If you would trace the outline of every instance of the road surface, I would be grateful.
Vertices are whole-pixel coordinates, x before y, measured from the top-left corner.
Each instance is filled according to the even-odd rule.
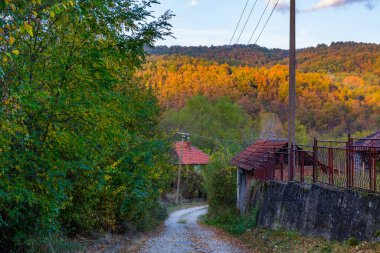
[[[147,240],[145,244],[139,251],[139,253],[235,253],[246,252],[243,250],[238,248],[232,244],[221,239],[213,232],[202,226],[197,223],[199,217],[207,212],[207,206],[200,206],[202,207],[197,207],[180,210],[172,213],[166,221],[164,230],[161,234]]]

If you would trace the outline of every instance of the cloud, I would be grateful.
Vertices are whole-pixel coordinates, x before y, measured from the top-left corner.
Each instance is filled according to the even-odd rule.
[[[284,13],[286,13],[290,11],[290,0],[279,0],[278,5],[277,3],[276,11]],[[272,2],[271,3],[270,5],[273,7],[276,3],[276,1],[270,0],[268,0]],[[302,12],[298,9],[296,9],[296,12]]]
[[[321,0],[310,10],[316,10],[328,8],[333,8],[340,7],[351,4],[358,3],[364,3],[367,8],[371,9],[374,7],[373,0]]]
[[[295,11],[300,12],[306,12],[315,11],[328,8],[335,8],[342,7],[346,5],[358,3],[364,4],[368,9],[373,9],[375,5],[375,0],[319,0],[317,4],[316,4],[312,7],[308,9],[298,9]],[[279,0],[276,10],[280,12],[288,12],[290,8],[290,0]],[[272,7],[275,3],[275,1],[271,3]]]
[[[190,0],[192,1],[187,4],[186,3],[186,7],[193,7],[199,4],[199,1],[197,0]]]
[[[277,5],[276,10],[282,12],[288,12],[290,8],[290,1],[288,0],[279,0],[278,4]],[[275,5],[275,2],[272,2],[271,5]]]

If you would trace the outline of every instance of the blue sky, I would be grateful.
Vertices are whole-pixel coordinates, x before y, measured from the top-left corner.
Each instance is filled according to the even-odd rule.
[[[380,43],[380,0],[297,0],[297,49],[316,45],[322,43],[329,44],[333,41],[348,41]],[[176,39],[169,38],[163,41],[159,41],[156,45],[183,45],[187,46],[206,45],[224,45],[229,43],[246,0],[161,0],[161,4],[154,7],[156,15],[160,14],[169,9],[176,15],[171,22],[173,26],[172,30]],[[288,0],[280,0],[279,4],[257,44],[270,48],[288,48],[289,24]],[[247,44],[255,27],[268,0],[257,0],[257,4],[244,32],[238,44]],[[267,12],[252,39],[253,43],[256,39],[276,0],[271,0]],[[244,22],[255,0],[250,0],[242,22]],[[243,24],[241,24],[238,33],[239,35]]]

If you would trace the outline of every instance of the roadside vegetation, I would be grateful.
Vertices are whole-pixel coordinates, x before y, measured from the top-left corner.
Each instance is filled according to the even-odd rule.
[[[74,1],[10,1],[0,1],[0,60],[0,102],[0,248],[0,252],[58,252],[66,243],[60,243],[60,238],[82,236],[91,238],[103,233],[121,233],[151,230],[167,216],[164,207],[158,202],[161,192],[165,189],[170,169],[167,164],[169,144],[162,136],[158,126],[160,110],[155,94],[133,77],[145,59],[144,47],[153,45],[156,40],[169,35],[171,12],[153,18],[151,8],[158,1]]]
[[[290,231],[279,231],[257,228],[253,227],[240,234],[234,234],[236,237],[250,247],[253,251],[264,252],[300,252],[341,253],[372,252],[373,253],[380,251],[380,243],[370,242],[358,242],[358,239],[353,238],[341,243],[328,241],[327,239],[317,238],[305,237],[296,232]]]

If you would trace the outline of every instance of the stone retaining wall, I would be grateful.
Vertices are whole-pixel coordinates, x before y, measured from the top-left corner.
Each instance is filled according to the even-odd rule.
[[[258,226],[275,229],[282,229],[298,231],[304,235],[323,237],[330,240],[342,241],[353,237],[362,240],[377,240],[380,235],[380,196],[375,194],[316,184],[310,185],[291,182],[288,183],[271,181],[261,184],[254,189],[249,206],[258,208],[257,221]]]

